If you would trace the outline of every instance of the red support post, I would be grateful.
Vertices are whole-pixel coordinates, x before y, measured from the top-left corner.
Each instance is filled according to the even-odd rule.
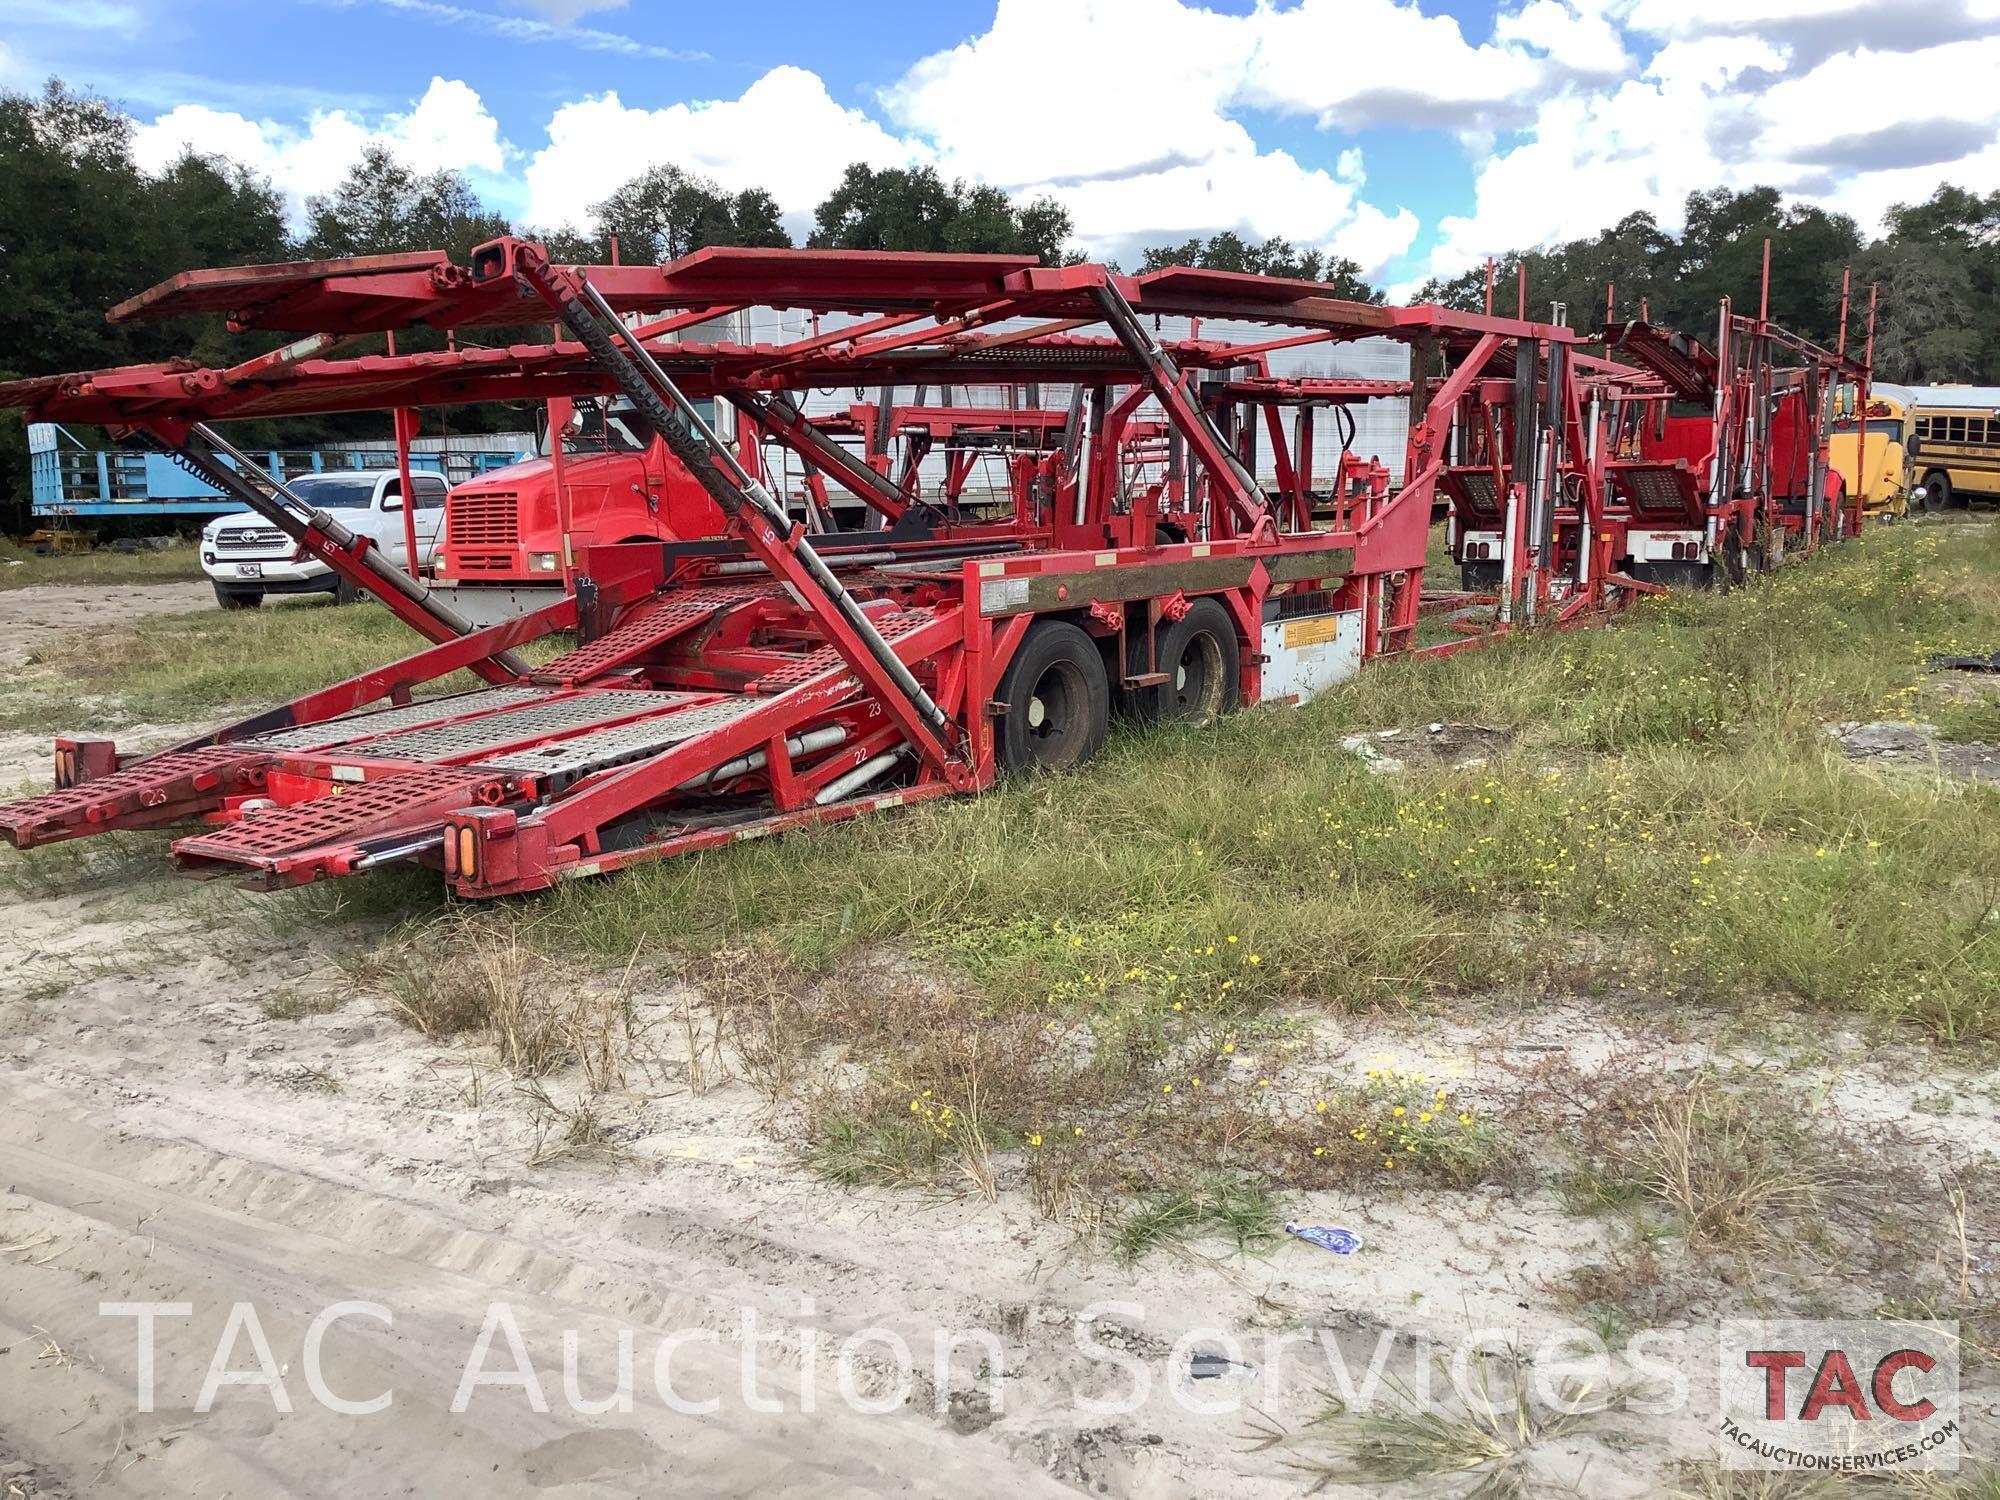
[[[417,412],[409,408],[396,408],[392,414],[403,516],[405,551],[404,568],[413,578],[421,576],[423,562],[417,524],[416,503],[411,462],[411,443],[417,432],[420,418]]]

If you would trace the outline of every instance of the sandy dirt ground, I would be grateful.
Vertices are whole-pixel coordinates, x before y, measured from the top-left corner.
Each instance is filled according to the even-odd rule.
[[[1292,1240],[1267,1257],[1163,1252],[1127,1270],[1003,1190],[997,1199],[836,1189],[801,1170],[792,1120],[704,1057],[698,998],[677,987],[634,991],[639,1026],[661,1044],[608,1106],[617,1158],[549,1155],[537,1108],[478,1045],[427,1043],[336,961],[353,935],[274,941],[253,924],[254,897],[143,877],[121,856],[14,900],[0,944],[0,1494],[271,1496],[983,1495],[1286,1496],[1303,1492],[1331,1349],[1358,1379],[1380,1346],[1393,1370],[1415,1367],[1419,1342],[1492,1327],[1528,1343],[1569,1324],[1555,1301],[1560,1279],[1604,1250],[1601,1221],[1562,1214],[1550,1195],[1487,1189],[1369,1201],[1337,1192],[1297,1196],[1302,1218],[1358,1230],[1366,1246],[1347,1258]],[[1405,1033],[1359,1022],[1337,1034],[1343,1067],[1416,1067],[1475,1092],[1507,1064],[1566,1051],[1584,1067],[1617,1065],[1622,1038],[1603,1016],[1577,1004],[1543,1006],[1528,1020]],[[1607,1411],[1548,1448],[1537,1473],[1590,1496],[1662,1495],[1675,1455],[1708,1450],[1693,1409],[1666,1418]],[[1820,1085],[1850,1114],[1900,1118],[1935,1081],[1854,1039]],[[205,1412],[198,1397],[234,1303],[252,1303],[292,1410],[278,1413],[268,1387],[223,1385]],[[478,1388],[460,1412],[453,1402],[491,1303],[507,1304],[548,1411],[519,1386]],[[327,1410],[304,1381],[313,1319],[332,1303],[379,1303],[393,1323],[353,1313],[325,1332],[316,1369],[341,1399],[394,1398],[370,1416]],[[585,1400],[615,1389],[621,1329],[635,1340],[633,1410],[580,1414],[564,1396],[566,1333]],[[152,1411],[140,1411],[137,1325],[102,1303],[181,1303],[156,1325]],[[1993,1138],[2000,1107],[1991,1095],[1923,1125],[1938,1141],[1973,1148]],[[1715,1361],[1696,1329],[1677,1357],[1700,1385]],[[888,1343],[866,1329],[900,1335],[918,1367],[906,1383]],[[1213,1380],[1189,1377],[1197,1352],[1238,1361]],[[255,1370],[255,1345],[240,1328],[228,1369]],[[661,1346],[669,1347],[670,1406],[652,1380]],[[483,1368],[516,1368],[503,1330]],[[857,1398],[888,1409],[860,1412],[839,1395],[842,1370]]]
[[[0,667],[19,665],[49,639],[70,631],[120,625],[153,615],[178,614],[213,606],[213,589],[205,579],[140,585],[36,585],[0,591]]]

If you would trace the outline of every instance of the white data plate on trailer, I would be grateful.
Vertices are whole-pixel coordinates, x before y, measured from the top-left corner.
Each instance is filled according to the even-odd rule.
[[[1260,701],[1305,701],[1354,674],[1360,667],[1362,652],[1362,618],[1359,609],[1291,617],[1264,624],[1261,650],[1266,659],[1262,672]]]

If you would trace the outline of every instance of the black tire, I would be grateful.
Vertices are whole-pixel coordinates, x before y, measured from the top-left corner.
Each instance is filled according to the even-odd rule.
[[[332,594],[335,605],[348,605],[358,602],[364,595],[351,581],[344,577],[337,577]]]
[[[247,590],[225,589],[222,585],[211,583],[218,606],[225,611],[253,609],[260,607],[264,596],[262,590]]]
[[[1157,667],[1167,674],[1167,681],[1134,694],[1135,706],[1142,717],[1159,721],[1205,724],[1240,706],[1241,651],[1234,624],[1225,606],[1213,599],[1197,600],[1181,620],[1168,624],[1159,637]]]
[[[1943,471],[1931,471],[1925,475],[1921,487],[1923,491],[1921,509],[1928,514],[1939,513],[1950,507],[1954,500],[1953,489],[1949,475]]]
[[[996,727],[997,757],[1003,770],[1025,773],[1063,769],[1084,763],[1100,750],[1108,733],[1110,695],[1109,682],[1100,651],[1091,637],[1077,626],[1053,619],[1033,623],[999,682],[998,701],[1007,707]]]

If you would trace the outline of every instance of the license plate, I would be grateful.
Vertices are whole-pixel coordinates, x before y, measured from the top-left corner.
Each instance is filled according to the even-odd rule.
[[[236,574],[239,578],[252,579],[261,578],[263,574],[261,563],[240,563],[235,566]]]

